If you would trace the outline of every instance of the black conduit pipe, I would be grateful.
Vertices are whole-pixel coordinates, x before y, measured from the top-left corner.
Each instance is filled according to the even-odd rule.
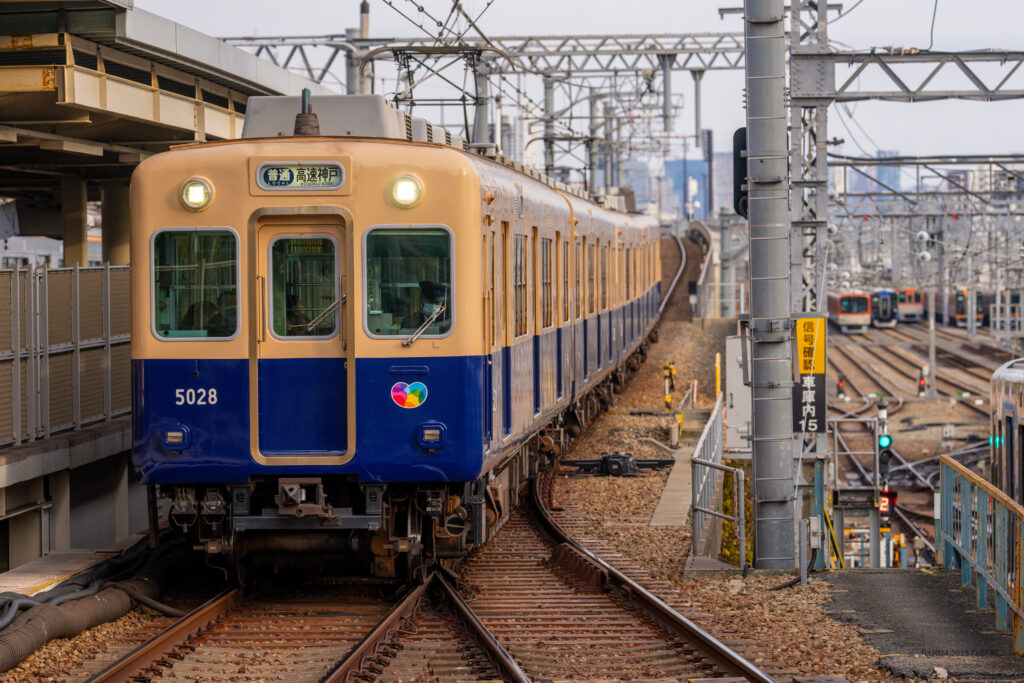
[[[164,574],[168,571],[169,563],[159,556],[167,553],[159,550],[155,553],[133,558],[129,566],[99,573],[113,574],[108,577],[93,576],[87,585],[69,593],[62,590],[49,591],[49,602],[42,603],[36,598],[21,596],[14,597],[6,607],[2,617],[12,616],[10,623],[0,634],[0,672],[5,672],[16,666],[45,643],[56,638],[75,636],[89,628],[119,618],[132,609],[134,599],[171,616],[178,616],[178,611],[155,600],[160,591]],[[121,580],[135,570],[144,563],[144,567],[133,578]],[[28,610],[19,615],[18,611],[24,606],[30,606]]]

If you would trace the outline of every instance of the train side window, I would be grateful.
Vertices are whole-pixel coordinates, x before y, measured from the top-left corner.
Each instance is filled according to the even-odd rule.
[[[526,271],[527,267],[526,260],[526,235],[513,235],[513,280],[512,284],[514,297],[514,336],[518,337],[527,333],[528,329],[527,316],[527,292]]]
[[[608,305],[607,269],[608,251],[608,247],[606,244],[600,252],[601,263],[600,264],[601,290],[601,310],[606,310]]]
[[[416,332],[427,322],[421,336],[443,336],[451,331],[455,309],[453,295],[450,233],[444,228],[377,228],[367,233],[365,240],[365,325],[369,335],[381,337],[407,336]]]
[[[326,338],[334,335],[337,325],[339,303],[336,249],[335,241],[325,237],[289,237],[274,238],[270,246],[270,316],[273,335],[278,338],[297,337],[315,337]]]
[[[574,252],[575,254],[574,264],[575,278],[575,296],[576,308],[575,313],[576,319],[581,319],[583,312],[582,261],[582,248],[578,238],[577,239]]]
[[[587,313],[594,313],[595,307],[595,245],[589,245],[587,256]]]
[[[172,230],[159,231],[154,237],[152,245],[153,273],[153,329],[156,336],[165,339],[226,339],[234,337],[238,331],[237,297],[238,269],[238,238],[232,230]]]
[[[542,327],[547,328],[553,324],[553,294],[552,271],[552,240],[548,238],[541,238],[540,258],[541,290]]]
[[[569,255],[569,245],[568,241],[562,241],[561,263],[562,277],[562,318],[563,322],[568,322],[570,318],[569,269],[568,263]]]
[[[633,297],[633,292],[631,276],[632,274],[631,264],[632,254],[632,247],[628,247],[626,252],[625,263],[625,294],[626,300],[631,300]]]

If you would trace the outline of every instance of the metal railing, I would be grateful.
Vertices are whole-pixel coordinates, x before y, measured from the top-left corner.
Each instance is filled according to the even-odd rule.
[[[740,568],[746,565],[744,470],[722,465],[723,444],[724,440],[723,423],[724,394],[720,393],[711,414],[695,447],[691,461],[692,486],[691,509],[692,536],[691,555],[709,557],[712,553],[708,541],[714,536],[708,527],[718,519],[733,521],[739,549]],[[734,478],[733,497],[734,515],[724,515],[724,500],[719,494],[719,472],[732,473]]]
[[[130,364],[130,299],[129,266],[39,268],[32,266],[0,271],[0,396],[8,396],[10,400],[0,400],[0,445],[20,444],[47,437],[56,432],[73,429],[131,412]]]
[[[1014,648],[1018,654],[1024,654],[1024,597],[1021,593],[1019,581],[1024,564],[1024,508],[993,485],[948,456],[943,456],[940,461],[940,517],[936,521],[938,554],[947,570],[960,570],[962,586],[969,587],[975,583],[977,590],[977,609],[982,610],[989,608],[989,588],[992,589],[996,612],[996,629],[1002,631],[1010,631],[1010,612],[1013,612]]]

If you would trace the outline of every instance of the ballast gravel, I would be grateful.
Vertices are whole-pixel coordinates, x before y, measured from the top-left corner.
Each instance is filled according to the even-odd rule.
[[[643,565],[655,578],[669,580],[691,603],[686,612],[712,614],[708,629],[723,636],[738,636],[754,644],[755,663],[774,669],[778,665],[799,675],[840,675],[852,681],[899,681],[875,665],[881,654],[866,642],[854,626],[831,619],[830,584],[812,577],[807,586],[770,591],[772,587],[789,581],[793,575],[752,571],[745,579],[737,572],[683,575],[690,544],[690,527],[647,527],[669,474],[656,470],[633,478],[558,476],[554,492],[557,502],[587,519],[585,533],[610,543],[617,551]],[[660,429],[666,434],[670,418],[629,415],[628,409],[659,409],[663,401],[663,362],[675,360],[677,387],[686,386],[695,378],[699,383],[699,405],[712,406],[714,389],[714,341],[690,323],[662,323],[659,343],[651,345],[648,360],[631,380],[610,413],[603,415],[566,457],[587,458],[608,450],[633,450],[635,457],[662,457],[660,450],[642,440]]]

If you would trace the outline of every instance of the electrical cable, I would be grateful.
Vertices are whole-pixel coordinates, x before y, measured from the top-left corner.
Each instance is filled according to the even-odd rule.
[[[801,579],[799,576],[797,578],[782,584],[769,588],[768,591],[777,591],[795,586],[800,583]],[[813,548],[807,569],[808,574],[816,572],[813,568],[817,558],[818,548]]]
[[[938,0],[934,0],[933,10],[933,14],[931,22],[930,33],[930,41],[928,46],[924,51],[931,51],[934,43],[934,32],[935,22],[937,14],[937,10]]]

